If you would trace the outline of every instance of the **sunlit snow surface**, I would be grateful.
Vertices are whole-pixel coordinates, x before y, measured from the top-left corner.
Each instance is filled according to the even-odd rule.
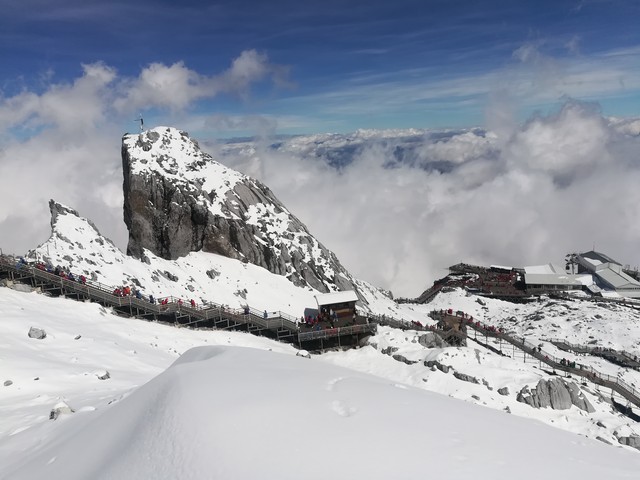
[[[240,332],[196,331],[114,316],[98,305],[0,289],[0,315],[3,320],[0,356],[3,378],[14,382],[0,391],[0,478],[17,479],[62,478],[66,479],[335,478],[414,478],[428,473],[438,478],[563,478],[637,478],[640,455],[625,447],[609,446],[592,439],[597,435],[613,443],[613,429],[628,436],[635,426],[630,419],[612,414],[608,406],[587,392],[597,411],[589,416],[575,408],[566,411],[536,410],[515,401],[514,389],[537,382],[544,374],[532,363],[501,357],[472,344],[467,348],[427,349],[416,342],[417,334],[383,327],[370,341],[377,346],[304,358],[295,356],[296,348]],[[405,357],[419,359],[436,358],[460,371],[486,379],[493,390],[456,379],[418,363],[408,366],[379,351],[393,344]],[[77,412],[49,421],[49,412],[62,399]],[[44,327],[48,335],[43,341],[26,337],[30,326]],[[529,416],[593,438],[575,435],[520,416]],[[513,393],[503,398],[494,390],[507,385]],[[112,378],[99,381],[96,373],[108,370]],[[454,293],[447,300],[463,302],[468,298]],[[431,390],[459,398],[451,398],[424,390]],[[499,411],[508,405],[513,415]],[[608,428],[595,426],[598,420]]]

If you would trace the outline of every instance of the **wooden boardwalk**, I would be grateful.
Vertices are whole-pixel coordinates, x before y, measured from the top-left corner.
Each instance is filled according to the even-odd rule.
[[[638,361],[638,357],[624,351],[617,351],[613,349],[586,345],[578,345],[570,343],[560,339],[553,339],[549,341],[551,343],[561,350],[578,354],[598,356],[603,358],[619,366],[636,370],[640,370],[640,361]]]
[[[437,320],[449,317],[463,321],[467,328],[473,330],[477,334],[484,336],[487,341],[489,337],[500,339],[514,346],[514,347],[556,370],[563,371],[581,377],[598,385],[608,388],[617,393],[635,406],[640,407],[640,391],[617,377],[604,374],[587,365],[577,364],[571,366],[566,361],[546,352],[539,347],[528,342],[522,337],[517,337],[474,321],[471,317],[461,312],[455,314],[439,311],[432,311],[430,316]]]
[[[227,329],[242,330],[257,335],[266,336],[279,341],[297,344],[301,348],[314,350],[337,346],[347,346],[357,344],[362,338],[375,333],[377,329],[376,322],[368,322],[365,317],[357,317],[355,325],[332,328],[322,325],[317,330],[312,330],[301,324],[293,317],[282,312],[271,312],[265,316],[263,311],[248,306],[240,309],[231,309],[213,302],[193,307],[189,303],[173,297],[168,297],[165,304],[151,303],[146,299],[133,296],[114,296],[115,287],[89,281],[85,283],[67,279],[28,264],[18,263],[15,258],[5,255],[0,257],[0,276],[15,282],[25,283],[52,295],[63,296],[82,301],[87,300],[112,308],[117,314],[196,328]]]

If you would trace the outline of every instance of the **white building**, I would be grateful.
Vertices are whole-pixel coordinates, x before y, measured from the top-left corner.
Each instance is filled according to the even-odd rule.
[[[614,292],[621,297],[640,298],[640,283],[629,275],[623,271],[623,267],[620,263],[601,253],[593,251],[588,251],[574,256],[575,260],[578,264],[578,269],[579,273],[588,272],[592,274],[598,287],[605,291]]]

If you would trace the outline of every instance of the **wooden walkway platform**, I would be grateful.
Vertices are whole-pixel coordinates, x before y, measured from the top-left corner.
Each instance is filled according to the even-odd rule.
[[[624,351],[619,351],[612,349],[586,345],[578,345],[570,343],[560,339],[553,339],[549,342],[561,350],[578,354],[598,356],[603,358],[619,366],[636,370],[640,370],[640,361],[638,361],[638,357]]]
[[[213,302],[193,307],[177,298],[168,297],[167,304],[151,303],[146,299],[141,299],[134,296],[118,296],[113,294],[115,287],[89,281],[83,283],[64,278],[31,265],[18,263],[15,258],[5,255],[0,257],[0,276],[15,282],[25,283],[55,296],[63,296],[82,301],[87,300],[112,308],[117,314],[196,328],[227,329],[239,330],[285,342],[297,344],[301,348],[316,350],[337,346],[357,345],[362,338],[374,334],[378,328],[376,322],[368,322],[365,317],[357,317],[355,325],[332,328],[322,325],[317,330],[305,331],[306,327],[298,323],[297,319],[282,312],[272,312],[265,318],[264,311],[249,307],[238,309],[231,309]]]

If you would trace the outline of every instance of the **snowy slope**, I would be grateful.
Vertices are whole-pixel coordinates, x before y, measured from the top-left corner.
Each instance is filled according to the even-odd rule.
[[[108,285],[139,285],[145,295],[152,294],[156,297],[171,296],[197,300],[198,304],[207,301],[238,307],[248,304],[257,309],[271,312],[282,311],[298,319],[307,307],[315,306],[315,291],[294,286],[282,276],[274,275],[261,268],[224,257],[200,252],[172,261],[157,258],[148,252],[149,264],[127,257],[99,234],[94,226],[71,211],[59,213],[54,224],[52,238],[33,252],[31,257],[48,258],[54,264],[60,264],[78,273],[82,272],[90,278],[95,274],[96,280]],[[576,344],[588,344],[628,351],[632,354],[640,354],[640,312],[620,305],[595,304],[580,301],[572,302],[546,300],[529,304],[517,304],[486,298],[483,305],[462,290],[439,294],[432,303],[424,305],[397,304],[363,281],[358,283],[359,292],[367,298],[371,312],[426,324],[434,323],[428,316],[430,310],[451,308],[464,311],[483,323],[495,326],[537,345],[553,355],[583,364],[610,376],[617,376],[640,391],[640,373],[617,366],[599,357],[587,356],[581,357],[558,350],[549,340],[559,339]],[[525,385],[533,387],[539,378],[545,378],[545,372],[530,370],[540,365],[530,365],[525,373],[510,386],[513,396]],[[475,401],[465,388],[459,395],[456,389],[432,380],[430,388],[468,400]],[[475,372],[475,353],[459,356],[473,368],[459,368],[463,372],[483,377],[482,372]],[[495,395],[488,400],[481,394],[482,401],[496,408],[505,409],[504,399]],[[415,361],[433,354],[420,347],[415,352],[415,359],[408,352],[399,352]],[[505,353],[514,357],[511,361],[520,366],[520,353],[504,347]],[[606,433],[596,430],[595,435],[614,441],[612,428],[608,428]],[[499,374],[495,381],[487,379],[495,390],[502,387]],[[385,341],[373,340],[383,349]],[[487,351],[482,347],[470,343],[470,347]],[[604,412],[611,411],[610,405],[603,405]],[[506,368],[499,363],[495,371]],[[488,368],[486,361],[479,369]]]
[[[272,312],[280,311],[299,319],[307,307],[316,308],[315,296],[320,292],[309,287],[305,288],[296,286],[283,276],[273,274],[263,268],[219,255],[202,252],[193,252],[176,260],[164,260],[145,250],[146,263],[123,253],[110,241],[102,236],[93,224],[68,207],[56,204],[51,236],[48,241],[28,253],[27,258],[40,260],[64,267],[76,274],[83,274],[90,280],[112,287],[128,285],[138,287],[145,296],[152,295],[157,298],[172,296],[186,300],[194,299],[198,304],[212,302],[238,308],[248,304],[256,309]],[[356,281],[362,296],[374,305],[378,313],[389,315],[397,310],[395,303],[374,287],[362,281]]]
[[[306,307],[315,307],[315,291],[295,286],[284,277],[271,274],[265,269],[217,255],[200,252],[172,261],[157,258],[148,251],[149,264],[124,255],[99,233],[89,222],[70,211],[62,211],[54,221],[52,238],[32,252],[32,257],[47,258],[54,264],[59,264],[86,275],[108,285],[139,285],[145,295],[152,294],[156,297],[170,296],[220,303],[236,308],[248,304],[261,311],[282,311],[299,319]],[[428,315],[431,310],[450,308],[464,311],[483,323],[495,326],[542,347],[551,354],[592,367],[604,374],[617,376],[640,391],[640,373],[619,367],[601,358],[590,356],[580,357],[558,350],[549,340],[561,339],[574,344],[593,344],[640,354],[640,313],[622,305],[597,305],[587,302],[544,301],[528,304],[517,304],[486,298],[483,305],[462,290],[439,294],[432,303],[424,305],[397,304],[364,282],[357,282],[358,288],[373,312],[424,324],[433,324]],[[537,364],[525,365],[520,352],[504,348],[504,353],[515,358],[502,359],[490,353],[491,362],[478,360],[473,348],[489,353],[486,349],[471,342],[468,349],[452,357],[448,351],[433,353],[419,345],[414,334],[413,343],[387,344],[384,337],[373,339],[380,351],[389,346],[400,349],[399,354],[414,361],[424,360],[428,356],[456,367],[460,372],[485,379],[494,390],[488,399],[486,387],[478,387],[460,386],[461,382],[435,374],[426,382],[419,368],[417,377],[411,376],[412,385],[433,389],[469,401],[481,403],[499,409],[509,408],[514,413],[529,415],[562,425],[564,413],[531,412],[529,407],[515,403],[514,398],[507,400],[495,393],[498,388],[509,387],[512,397],[525,386],[534,387],[538,380],[548,376]],[[594,428],[598,416],[580,418],[581,412],[574,412],[573,419],[578,423],[566,423],[565,428],[616,442],[614,426],[625,425],[629,419],[614,422],[606,420],[607,429]],[[594,394],[592,402],[605,417],[612,415],[610,405],[601,403],[593,385],[589,385]],[[507,364],[526,369],[517,376]],[[506,371],[512,381],[504,383],[503,378]],[[398,333],[395,338],[405,338]]]
[[[293,348],[243,333],[193,331],[113,316],[99,306],[0,289],[0,312],[3,318],[2,371],[14,384],[3,388],[0,409],[0,478],[19,479],[63,478],[67,479],[326,478],[413,478],[426,475],[454,479],[556,478],[634,478],[640,465],[640,455],[622,447],[617,448],[512,415],[424,391],[443,374],[421,367],[425,381],[414,387],[408,369],[418,370],[420,366],[401,364],[371,347],[307,359],[296,356]],[[48,421],[48,411],[62,398],[77,412]],[[27,339],[26,332],[31,324],[45,328],[49,335],[43,340]],[[472,349],[447,349],[452,357],[475,356]],[[380,337],[411,337],[410,333],[381,329]],[[494,363],[494,369],[511,368],[502,378],[513,377],[516,367]],[[95,371],[108,370],[112,378],[98,381]],[[530,469],[533,451],[538,462]],[[458,381],[450,380],[440,384],[450,386]],[[481,360],[493,363],[484,352]]]

